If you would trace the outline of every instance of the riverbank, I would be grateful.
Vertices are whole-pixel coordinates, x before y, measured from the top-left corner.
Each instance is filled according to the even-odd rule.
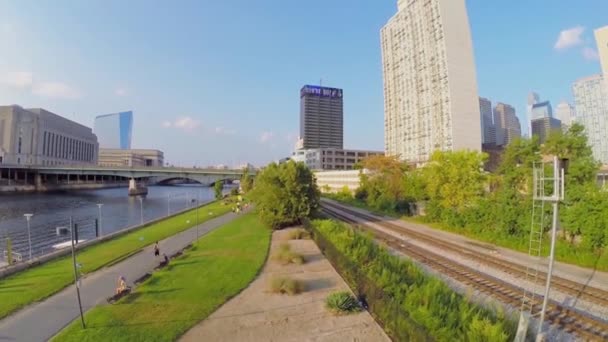
[[[183,255],[170,261],[169,266],[154,273],[131,294],[113,305],[102,305],[91,310],[84,316],[88,329],[82,330],[79,319],[75,321],[55,337],[54,341],[174,341],[189,328],[208,316],[226,301],[246,287],[257,275],[266,258],[269,242],[270,230],[260,223],[255,213],[248,213],[237,218],[206,235],[184,251]]]
[[[97,245],[81,247],[77,255],[78,262],[82,265],[81,272],[85,274],[93,272],[106,265],[138,251],[147,246],[195,226],[197,217],[201,223],[222,215],[230,211],[232,207],[221,202],[214,202],[194,210],[190,210],[167,219],[162,219],[156,222]],[[64,256],[38,266],[27,269],[2,279],[0,287],[0,319],[31,303],[42,300],[58,292],[73,282],[73,272],[72,259],[68,256]]]

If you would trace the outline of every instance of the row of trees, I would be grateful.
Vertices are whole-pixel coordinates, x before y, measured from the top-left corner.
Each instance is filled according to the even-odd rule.
[[[560,215],[563,238],[573,247],[599,251],[608,244],[608,194],[596,185],[596,175],[600,165],[594,160],[582,126],[575,123],[566,133],[555,132],[542,147],[536,138],[515,140],[506,149],[497,172],[493,174],[485,172],[482,167],[488,156],[483,153],[466,151],[444,152],[435,152],[426,166],[416,169],[410,168],[393,157],[376,156],[368,158],[361,166],[370,172],[361,175],[361,185],[354,196],[377,210],[409,214],[413,203],[426,203],[426,219],[458,228],[465,228],[472,233],[505,238],[523,237],[528,234],[531,221],[532,193],[532,172],[534,163],[541,161],[542,156],[553,155],[568,159],[565,200],[561,207]]]

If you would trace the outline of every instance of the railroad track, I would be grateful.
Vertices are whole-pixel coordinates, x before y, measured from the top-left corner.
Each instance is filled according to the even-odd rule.
[[[511,284],[461,264],[455,262],[447,258],[407,242],[368,226],[376,238],[390,247],[434,269],[447,276],[516,308],[521,304],[522,288]],[[550,299],[547,310],[546,320],[563,331],[576,335],[584,340],[593,341],[601,341],[608,340],[608,323],[572,309],[567,308]],[[333,209],[328,209],[325,205],[323,209],[328,215],[345,222],[361,225],[360,222]],[[538,296],[534,308],[538,310],[542,304],[542,296]],[[382,223],[376,223],[382,226]]]
[[[485,254],[481,258],[478,251],[462,246],[455,245],[444,240],[435,238],[427,234],[400,226],[389,222],[374,222],[399,234],[405,234],[414,239],[433,246],[437,246],[443,250],[458,254],[475,261],[506,273],[523,280],[527,279],[525,267],[519,264],[496,257],[489,254]],[[552,288],[568,295],[607,307],[608,307],[608,291],[586,285],[567,279],[553,275],[552,278]],[[364,218],[369,220],[378,221],[378,218],[368,215],[331,203],[324,201],[323,206],[341,210],[354,216]],[[538,282],[544,284],[546,280],[546,272],[539,271],[538,276]]]

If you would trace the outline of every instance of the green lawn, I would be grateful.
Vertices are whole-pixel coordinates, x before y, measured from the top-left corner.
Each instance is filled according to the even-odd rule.
[[[179,258],[172,260],[168,268],[156,272],[132,294],[113,305],[97,306],[85,314],[87,327],[84,331],[78,318],[52,339],[55,341],[174,341],[190,328],[208,316],[221,305],[246,287],[256,276],[265,261],[272,232],[260,223],[255,213],[248,213],[204,236]]]
[[[0,319],[29,304],[44,299],[61,290],[73,282],[73,272],[71,256],[66,256],[15,274],[4,279],[0,280]],[[82,271],[86,273],[94,271],[114,261],[155,242],[166,238],[194,226],[196,218],[196,210],[192,210],[108,241],[90,247],[78,252],[78,262],[83,265]],[[231,205],[224,205],[220,202],[214,202],[199,208],[199,221],[203,222],[215,217],[220,216],[230,211]]]

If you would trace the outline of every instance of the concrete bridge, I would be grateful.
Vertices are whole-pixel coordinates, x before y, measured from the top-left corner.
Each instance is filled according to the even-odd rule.
[[[206,186],[211,185],[218,181],[237,180],[241,178],[243,171],[230,169],[169,168],[159,167],[113,167],[91,166],[33,166],[11,165],[0,165],[0,187],[7,191],[42,191],[108,187],[109,186],[127,186],[131,189],[144,188],[149,184],[162,184],[178,179],[193,181]],[[255,174],[254,170],[249,173]]]

